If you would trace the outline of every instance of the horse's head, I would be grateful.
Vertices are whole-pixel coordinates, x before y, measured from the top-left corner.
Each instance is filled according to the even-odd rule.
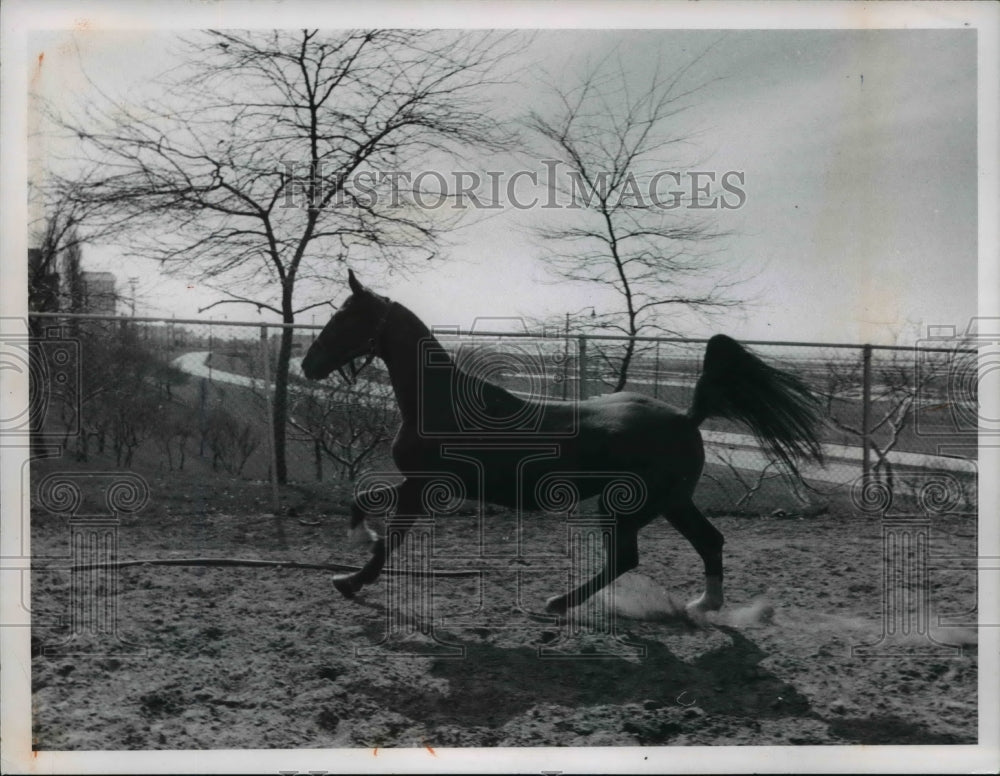
[[[354,275],[353,271],[349,271],[348,279],[351,295],[336,312],[312,344],[302,362],[302,373],[309,379],[316,380],[326,378],[333,370],[340,370],[343,375],[343,367],[350,365],[353,378],[360,370],[354,366],[354,359],[366,359],[365,364],[378,354],[378,343],[392,302],[386,298],[373,293],[361,284]]]

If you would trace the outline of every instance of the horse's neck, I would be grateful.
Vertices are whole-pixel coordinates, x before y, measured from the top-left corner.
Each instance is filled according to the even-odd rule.
[[[451,428],[455,410],[456,372],[460,371],[454,360],[416,315],[398,303],[392,319],[387,322],[380,343],[381,356],[386,365],[404,423],[411,424],[423,421],[439,428]],[[484,400],[505,417],[517,416],[515,404],[524,402],[506,391],[470,374],[462,372],[460,394]]]
[[[423,391],[433,391],[431,395],[445,399],[450,395],[451,380],[446,377],[447,371],[439,368],[427,368],[429,363],[436,367],[451,361],[451,357],[429,330],[414,313],[397,303],[394,318],[386,325],[381,344],[382,354],[404,422],[416,422],[420,410],[419,403],[420,381],[424,381]],[[441,386],[433,385],[436,380],[441,380]]]

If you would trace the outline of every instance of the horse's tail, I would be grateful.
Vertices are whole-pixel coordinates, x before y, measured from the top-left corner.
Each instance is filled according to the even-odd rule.
[[[693,401],[687,415],[698,425],[709,417],[720,417],[740,421],[749,426],[762,446],[780,459],[797,475],[795,459],[810,459],[822,465],[822,451],[817,431],[821,418],[820,402],[803,381],[796,376],[770,366],[728,336],[716,335],[707,343],[702,374],[697,381]]]

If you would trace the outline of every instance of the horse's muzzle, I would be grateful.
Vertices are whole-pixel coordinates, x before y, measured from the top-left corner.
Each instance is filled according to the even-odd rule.
[[[333,370],[333,365],[328,366],[321,363],[321,359],[316,357],[314,353],[308,352],[301,362],[301,367],[303,375],[310,380],[319,380],[328,376]]]

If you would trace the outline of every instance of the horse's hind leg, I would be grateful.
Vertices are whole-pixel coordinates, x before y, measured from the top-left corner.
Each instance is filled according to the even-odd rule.
[[[706,589],[702,596],[687,604],[688,611],[701,612],[719,610],[723,604],[723,568],[722,551],[724,540],[723,534],[711,524],[690,500],[678,503],[672,503],[665,512],[666,519],[688,540],[703,559],[706,577]]]
[[[637,538],[639,525],[619,526],[615,534],[615,541],[607,545],[604,566],[600,572],[584,583],[568,593],[550,598],[546,603],[546,611],[555,614],[565,614],[568,609],[579,605],[608,585],[619,576],[638,566],[638,545]]]

